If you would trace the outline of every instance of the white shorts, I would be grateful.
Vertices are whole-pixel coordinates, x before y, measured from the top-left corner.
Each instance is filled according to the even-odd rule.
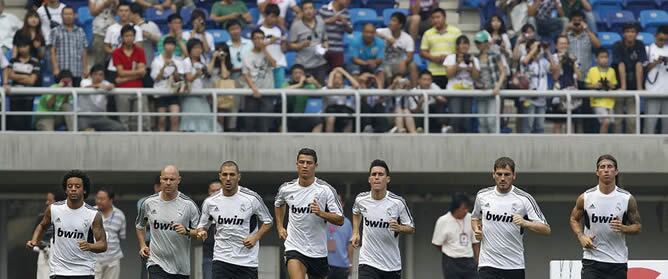
[[[615,118],[608,116],[613,114],[613,109],[600,107],[593,107],[592,109],[595,114],[597,115],[601,115],[603,117],[599,117],[599,122],[602,122],[606,120],[606,118],[609,122],[613,122]]]

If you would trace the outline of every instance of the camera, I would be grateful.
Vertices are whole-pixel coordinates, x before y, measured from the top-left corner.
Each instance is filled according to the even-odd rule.
[[[661,56],[657,59],[665,65],[663,66],[668,66],[668,57],[664,56]]]
[[[312,36],[310,35],[309,35],[306,40],[311,41],[312,40]]]
[[[501,39],[496,39],[495,42],[495,44],[501,46],[503,42],[502,41]]]
[[[544,49],[549,47],[549,45],[550,47],[549,42],[543,41],[540,42],[540,47]]]
[[[611,88],[609,81],[608,81],[606,77],[605,79],[600,79],[601,87],[601,89],[605,91],[609,91]]]
[[[467,53],[468,54],[464,54],[463,57],[463,62],[466,64],[470,64],[471,62],[471,55]]]

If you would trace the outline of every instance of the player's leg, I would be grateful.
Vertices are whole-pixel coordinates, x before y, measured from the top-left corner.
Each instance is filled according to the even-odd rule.
[[[598,262],[591,260],[582,259],[582,263],[581,278],[584,279],[606,279],[608,278],[604,270],[601,270],[601,267]]]
[[[488,267],[481,267],[478,272],[478,278],[481,279],[504,279],[500,273],[499,275],[499,270],[494,268]]]
[[[289,259],[287,263],[288,274],[290,279],[305,279],[306,277],[306,267],[300,260],[296,259]]]
[[[361,279],[382,279],[382,277],[378,270],[370,266],[366,265],[359,265],[358,272],[358,278]]]
[[[324,279],[328,277],[330,270],[329,263],[328,265],[327,257],[317,258],[305,257],[304,263],[306,268],[306,272],[309,279]]]

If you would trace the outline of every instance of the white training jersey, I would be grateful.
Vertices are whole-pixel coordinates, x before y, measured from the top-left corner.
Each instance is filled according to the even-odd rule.
[[[49,276],[59,275],[60,276],[90,276],[95,274],[95,257],[93,252],[87,251],[82,251],[79,247],[78,241],[86,241],[90,243],[94,243],[94,239],[92,229],[92,224],[98,211],[91,206],[85,203],[80,208],[74,209],[69,208],[65,200],[54,203],[50,206],[51,218],[51,222],[54,227],[54,231],[53,242],[51,246],[49,261],[50,272]]]
[[[296,251],[308,257],[317,258],[328,257],[327,242],[327,221],[317,216],[311,212],[309,204],[315,200],[319,205],[321,210],[330,212],[342,216],[342,207],[337,195],[336,190],[326,182],[320,179],[316,178],[312,184],[308,186],[300,186],[297,178],[280,186],[275,203],[275,207],[280,207],[286,205],[289,213],[287,231],[288,235],[284,244],[286,251]]]
[[[615,219],[626,221],[628,205],[631,195],[629,192],[616,186],[614,191],[609,194],[603,194],[600,190],[598,185],[588,190],[584,194],[584,213],[585,219],[584,234],[588,236],[596,236],[593,240],[594,249],[583,249],[583,258],[600,262],[613,263],[627,263],[628,259],[628,250],[625,240],[625,235],[622,233],[611,231],[610,222]]]
[[[195,228],[199,220],[199,210],[194,201],[184,194],[179,192],[176,198],[167,202],[161,198],[161,191],[147,198],[140,206],[136,222],[136,228],[140,230],[150,226],[150,252],[146,267],[158,265],[167,273],[172,274],[189,275],[191,270],[190,267],[190,251],[191,239],[187,236],[178,234],[172,226],[175,224],[180,224],[187,228]]]
[[[508,270],[513,269],[525,269],[523,241],[524,229],[512,222],[513,214],[518,214],[531,221],[535,221],[547,224],[546,220],[534,198],[514,185],[508,193],[501,193],[496,190],[496,185],[479,191],[476,197],[472,218],[482,220],[482,236],[479,260],[479,267],[489,267]]]
[[[219,261],[239,266],[254,267],[258,267],[258,262],[259,242],[251,249],[246,248],[243,244],[243,240],[249,236],[257,232],[259,222],[266,224],[271,224],[273,220],[271,214],[260,196],[255,192],[247,188],[239,186],[237,193],[229,197],[224,195],[221,189],[215,194],[204,201],[202,207],[202,213],[198,227],[207,229],[212,223],[216,229],[215,236],[211,235],[207,237],[215,237],[215,242],[213,253],[213,260]]]
[[[372,199],[371,192],[366,192],[360,193],[356,198],[353,207],[353,214],[357,215],[361,215],[363,231],[362,242],[359,257],[359,264],[369,265],[380,270],[389,272],[401,270],[401,257],[399,247],[398,232],[394,232],[389,229],[389,220],[395,220],[400,224],[414,227],[414,222],[404,199],[388,190],[386,196],[380,200]]]

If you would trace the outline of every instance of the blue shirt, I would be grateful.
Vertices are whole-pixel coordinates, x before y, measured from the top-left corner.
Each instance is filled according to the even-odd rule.
[[[348,257],[348,245],[350,242],[352,235],[352,228],[351,223],[349,219],[344,217],[345,218],[343,226],[337,226],[332,224],[328,224],[327,233],[328,243],[331,241],[335,241],[336,245],[335,251],[329,251],[328,256],[328,262],[330,266],[348,268],[350,264]]]
[[[373,59],[384,59],[384,54],[385,44],[383,40],[375,36],[372,44],[367,45],[361,36],[356,38],[351,42],[350,49],[350,57],[356,58],[367,61]]]

